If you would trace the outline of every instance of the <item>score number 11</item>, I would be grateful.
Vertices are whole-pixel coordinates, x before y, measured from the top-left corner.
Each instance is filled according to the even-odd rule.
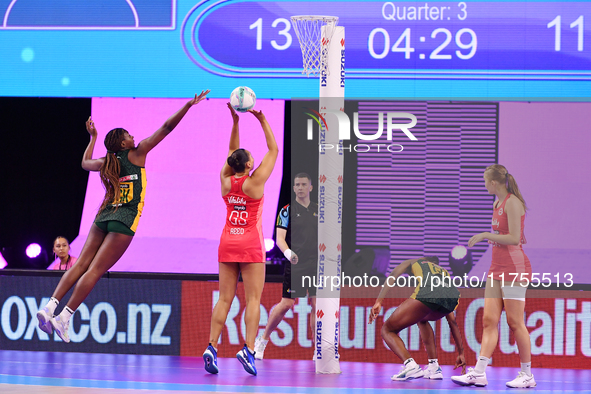
[[[548,28],[555,27],[555,51],[561,51],[561,17],[560,15],[546,25]],[[578,27],[578,33],[577,50],[581,52],[583,48],[584,27],[583,29],[584,17],[582,15],[570,24],[570,28]]]

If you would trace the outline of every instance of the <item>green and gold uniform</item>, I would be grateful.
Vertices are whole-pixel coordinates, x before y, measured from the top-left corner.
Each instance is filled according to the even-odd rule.
[[[137,228],[142,212],[144,204],[146,184],[146,175],[145,168],[136,165],[130,162],[128,158],[129,150],[121,150],[115,154],[120,163],[120,200],[116,203],[108,204],[103,211],[98,214],[95,220],[95,224],[105,232],[109,225],[109,231],[118,232],[130,235],[134,234]],[[121,228],[121,226],[111,226],[111,221],[120,222],[131,232],[118,231],[117,227]]]
[[[443,268],[425,259],[417,259],[419,260],[411,265],[412,275],[421,279],[410,298],[416,299],[429,307],[433,310],[449,313],[455,310],[459,302],[460,294],[458,289],[453,285],[449,273]]]

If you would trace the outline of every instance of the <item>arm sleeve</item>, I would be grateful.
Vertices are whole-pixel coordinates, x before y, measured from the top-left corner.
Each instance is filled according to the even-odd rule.
[[[276,223],[276,228],[288,229],[289,219],[290,205],[288,204],[281,209],[278,215]]]

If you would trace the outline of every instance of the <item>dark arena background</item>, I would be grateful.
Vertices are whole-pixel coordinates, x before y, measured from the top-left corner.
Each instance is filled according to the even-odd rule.
[[[391,381],[402,365],[380,336],[383,323],[414,290],[410,286],[393,290],[375,324],[366,324],[379,289],[365,284],[342,286],[339,312],[338,352],[341,374],[316,374],[315,363],[316,336],[309,328],[310,298],[298,298],[272,335],[255,377],[248,375],[234,356],[245,342],[245,293],[240,282],[219,342],[219,375],[209,375],[203,368],[202,354],[208,343],[212,309],[219,298],[218,249],[226,209],[220,194],[220,171],[227,155],[232,120],[226,104],[234,87],[247,85],[258,94],[255,109],[264,111],[280,148],[277,164],[266,185],[262,225],[267,251],[265,284],[261,300],[259,334],[263,332],[273,307],[280,301],[286,260],[274,241],[277,213],[294,198],[292,176],[303,171],[312,177],[311,201],[318,202],[323,179],[318,171],[320,120],[311,109],[318,110],[319,77],[301,75],[302,56],[290,15],[335,15],[345,29],[346,41],[344,113],[350,121],[350,137],[339,146],[344,161],[343,192],[336,198],[342,217],[341,272],[352,277],[375,276],[381,282],[405,259],[435,255],[454,278],[469,278],[460,287],[461,298],[456,313],[468,366],[475,366],[482,344],[484,288],[492,258],[492,246],[483,241],[467,249],[471,236],[491,230],[493,196],[485,188],[483,173],[488,165],[502,163],[515,178],[527,203],[524,250],[539,281],[529,285],[524,318],[531,338],[532,368],[539,391],[591,392],[591,243],[590,171],[591,67],[590,2],[529,1],[405,2],[351,1],[218,1],[166,0],[87,3],[0,0],[0,392],[5,393],[147,393],[198,392],[251,393],[384,393],[389,389],[463,391],[450,380],[458,353],[446,320],[432,323],[444,380]],[[36,312],[46,305],[64,272],[46,269],[54,262],[53,241],[59,235],[70,240],[72,257],[79,255],[104,195],[99,173],[82,170],[80,161],[90,139],[84,123],[91,115],[99,132],[93,158],[105,156],[104,137],[111,128],[124,127],[139,141],[149,136],[194,95],[211,88],[208,99],[192,108],[173,132],[148,155],[146,204],[133,242],[118,263],[104,275],[72,317],[69,345],[39,329]],[[520,369],[519,352],[504,311],[499,324],[499,340],[487,371],[489,393],[503,391]],[[241,146],[250,150],[258,166],[267,150],[258,121],[249,113],[240,114]],[[429,361],[416,324],[399,333],[411,355],[423,367]],[[392,114],[411,114],[417,122],[410,130],[415,140],[393,125]]]

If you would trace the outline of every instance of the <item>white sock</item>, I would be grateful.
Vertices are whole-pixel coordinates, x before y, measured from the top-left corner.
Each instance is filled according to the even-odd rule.
[[[430,366],[431,365],[438,366],[438,359],[429,359],[428,361]]]
[[[404,364],[405,366],[413,368],[417,368],[418,366],[418,365],[413,358],[410,358],[406,360],[405,359]]]
[[[481,374],[485,373],[486,366],[487,366],[489,362],[489,358],[487,358],[483,356],[479,356],[478,360],[474,369],[476,373]]]
[[[269,341],[270,340],[265,340],[262,336],[260,340],[263,344],[267,344]]]
[[[71,310],[67,305],[62,311],[59,316],[60,317],[60,321],[62,321],[66,323],[68,322],[75,311]]]
[[[253,350],[248,347],[247,346],[248,351],[253,355],[255,354],[254,350]]]
[[[526,375],[531,376],[532,376],[531,369],[531,362],[527,362],[529,363],[521,363],[521,371],[525,373]]]
[[[52,297],[51,297],[49,301],[46,306],[46,307],[51,315],[53,315],[55,311],[55,310],[59,304],[59,302],[56,298]]]

